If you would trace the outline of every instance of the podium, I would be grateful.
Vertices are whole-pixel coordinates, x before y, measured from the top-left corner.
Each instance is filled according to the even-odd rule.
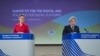
[[[34,56],[34,35],[32,34],[12,34],[6,33],[8,34],[0,34],[0,56]]]
[[[65,56],[100,56],[100,33],[70,33],[72,34],[67,34],[62,37],[62,43],[63,41],[62,48],[62,55]]]

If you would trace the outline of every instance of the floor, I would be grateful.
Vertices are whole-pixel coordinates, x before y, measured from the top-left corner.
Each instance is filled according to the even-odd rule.
[[[62,56],[62,51],[61,46],[35,46],[35,56]]]

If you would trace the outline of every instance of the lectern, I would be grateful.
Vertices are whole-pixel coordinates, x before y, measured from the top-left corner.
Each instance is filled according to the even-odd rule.
[[[12,34],[8,33],[6,34],[0,34],[0,56],[34,56],[34,35],[32,34]]]
[[[63,41],[62,50],[62,55],[65,56],[100,56],[100,33],[69,33],[71,34],[67,34],[62,37],[62,43]]]

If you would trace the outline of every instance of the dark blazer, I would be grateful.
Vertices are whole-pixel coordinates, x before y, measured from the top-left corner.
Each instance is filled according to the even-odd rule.
[[[80,33],[79,28],[79,27],[75,25],[74,28],[74,29],[73,31],[70,25],[68,25],[64,27],[62,35],[63,35],[74,32],[79,33]]]

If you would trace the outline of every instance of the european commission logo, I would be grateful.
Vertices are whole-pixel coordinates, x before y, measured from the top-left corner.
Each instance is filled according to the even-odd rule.
[[[6,54],[5,54],[0,48],[0,56],[11,56]]]

